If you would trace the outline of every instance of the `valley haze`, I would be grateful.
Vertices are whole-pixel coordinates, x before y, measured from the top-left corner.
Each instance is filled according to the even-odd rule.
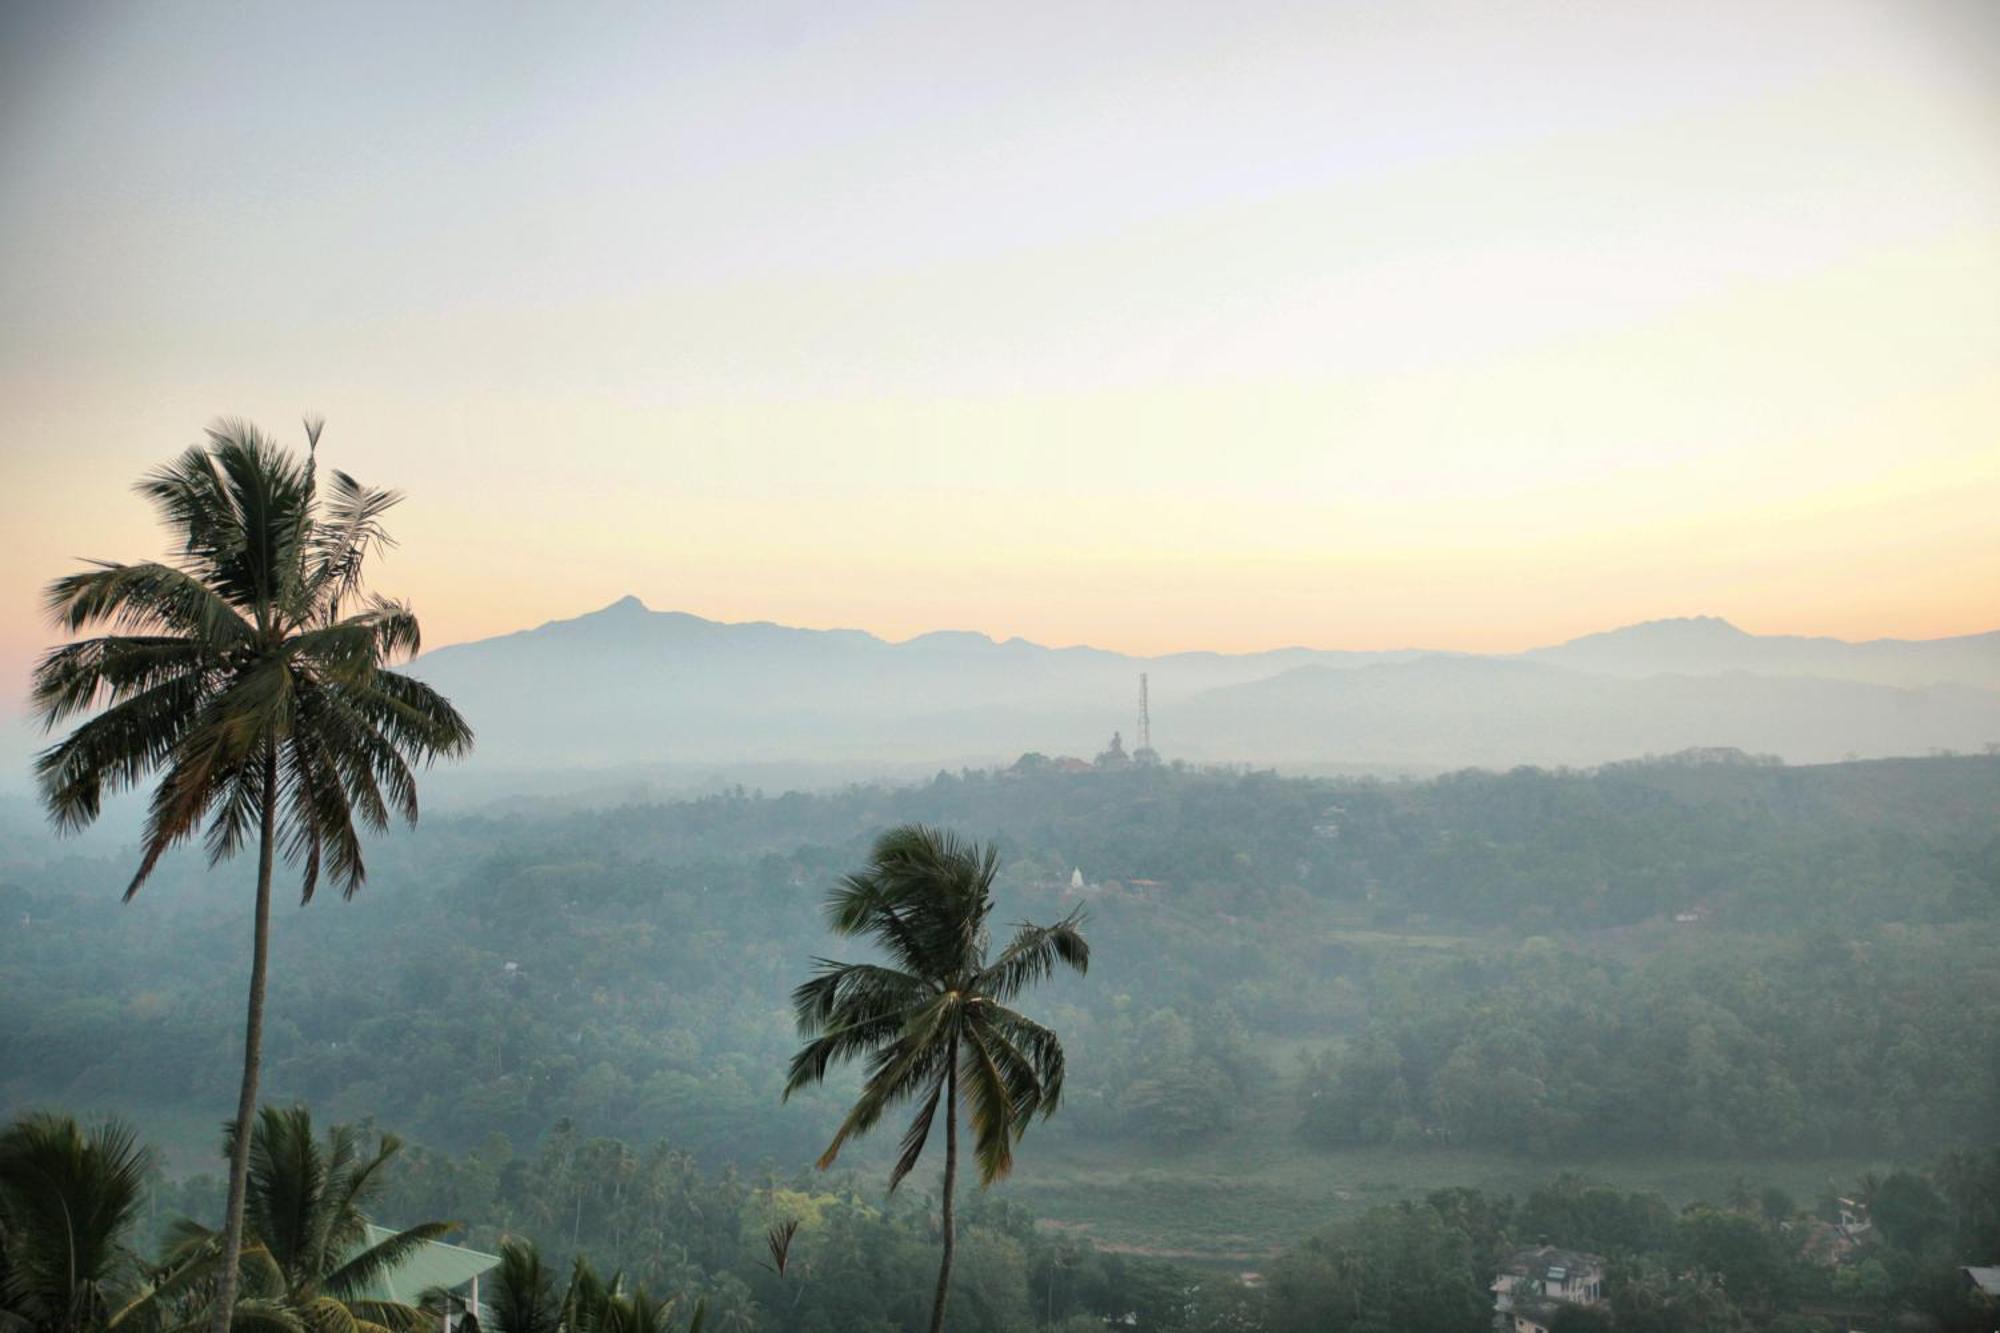
[[[1758,636],[1711,617],[1646,622],[1517,654],[1287,649],[1245,654],[1182,652],[1151,657],[943,630],[895,643],[863,631],[715,621],[648,607],[629,596],[589,614],[426,653],[411,668],[481,719],[480,746],[467,775],[656,764],[876,765],[879,771],[1007,762],[1026,751],[1091,758],[1118,729],[1132,747],[1140,673],[1149,677],[1156,746],[1167,759],[1398,772],[1524,765],[1584,765],[1698,747],[1731,747],[1802,763],[1980,748],[2000,738],[2000,632],[1923,641]]]

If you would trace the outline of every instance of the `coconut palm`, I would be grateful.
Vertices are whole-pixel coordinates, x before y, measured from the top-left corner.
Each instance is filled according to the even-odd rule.
[[[563,1306],[556,1294],[553,1277],[543,1262],[537,1247],[531,1242],[510,1238],[499,1247],[500,1262],[488,1277],[488,1325],[494,1333],[559,1333]]]
[[[674,1321],[683,1298],[654,1299],[643,1286],[627,1289],[619,1273],[605,1281],[582,1256],[574,1262],[570,1284],[560,1309],[560,1333],[674,1333]],[[685,1333],[701,1333],[707,1321],[706,1301],[695,1300]],[[514,1333],[504,1328],[497,1333]]]
[[[381,518],[401,497],[334,471],[322,496],[315,461],[320,424],[308,421],[306,456],[289,454],[246,423],[220,422],[199,445],[138,483],[173,533],[177,550],[171,562],[103,563],[51,583],[46,601],[57,626],[73,635],[97,628],[103,634],[52,648],[36,667],[32,703],[46,728],[95,712],[35,763],[44,802],[60,830],[77,830],[97,818],[103,798],[159,774],[127,900],[144,884],[164,852],[203,829],[211,865],[255,841],[258,867],[244,1062],[235,1123],[254,1116],[259,1075],[274,855],[300,866],[302,899],[310,901],[324,867],[347,896],[366,875],[358,827],[385,828],[394,813],[413,823],[419,810],[412,766],[469,749],[471,730],[440,695],[386,665],[419,649],[419,623],[406,605],[365,592],[366,560],[390,543]],[[232,1155],[214,1333],[229,1329],[241,1245],[249,1140],[239,1137]]]
[[[30,1113],[0,1131],[0,1328],[21,1328],[36,1333],[68,1333],[102,1326],[118,1302],[118,1287],[138,1276],[138,1267],[124,1241],[137,1216],[154,1159],[125,1125],[111,1120],[86,1131],[67,1116]]]
[[[317,1137],[307,1108],[261,1108],[251,1135],[245,1211],[247,1241],[241,1253],[242,1299],[232,1313],[236,1328],[296,1328],[311,1333],[411,1333],[430,1324],[418,1307],[372,1296],[384,1279],[430,1242],[448,1234],[456,1224],[434,1220],[372,1240],[368,1207],[381,1191],[383,1172],[402,1148],[396,1136],[382,1133],[371,1146],[354,1126],[336,1125]],[[219,1296],[224,1250],[220,1233],[185,1218],[172,1228],[169,1252],[150,1291],[117,1316],[121,1324],[149,1314],[137,1324],[165,1330],[196,1326],[209,1317]]]
[[[793,992],[797,1026],[808,1042],[792,1059],[784,1096],[822,1081],[832,1065],[867,1056],[868,1078],[818,1165],[829,1168],[849,1138],[868,1132],[891,1106],[913,1099],[918,1103],[889,1180],[892,1192],[920,1159],[939,1108],[944,1109],[945,1153],[941,1196],[943,1251],[931,1322],[932,1333],[941,1331],[955,1246],[954,1216],[960,1096],[966,1100],[982,1186],[1009,1173],[1013,1148],[1035,1115],[1050,1115],[1059,1104],[1065,1067],[1057,1034],[1008,1007],[1011,1000],[1062,964],[1086,972],[1089,955],[1078,911],[1049,926],[1022,924],[1005,950],[988,959],[991,890],[999,865],[996,851],[920,825],[886,832],[876,843],[866,869],[841,881],[826,903],[830,927],[838,934],[872,939],[889,959],[887,965],[818,960],[817,973]]]
[[[462,1297],[438,1290],[425,1294],[426,1310],[459,1316],[458,1329],[470,1328],[480,1333],[674,1333],[673,1322],[685,1298],[657,1300],[643,1287],[627,1289],[621,1273],[605,1280],[584,1256],[575,1258],[566,1290],[558,1297],[552,1275],[532,1241],[509,1238],[500,1245],[500,1262],[487,1276],[484,1326],[479,1323]],[[707,1321],[707,1301],[696,1299],[684,1333],[701,1333]]]

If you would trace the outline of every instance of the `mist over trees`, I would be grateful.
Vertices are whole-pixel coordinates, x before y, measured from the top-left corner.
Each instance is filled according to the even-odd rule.
[[[416,807],[412,762],[464,750],[470,729],[433,688],[384,667],[417,640],[406,608],[361,594],[358,573],[392,497],[338,475],[322,510],[313,468],[238,430],[147,483],[182,529],[185,565],[100,566],[51,592],[68,624],[114,631],[51,650],[37,695],[52,725],[94,713],[43,759],[44,799],[71,826],[161,767],[138,857],[21,838],[0,866],[0,1002],[24,1020],[0,1028],[0,1308],[24,1333],[421,1333],[633,1333],[923,1327],[1182,1330],[1483,1329],[1499,1316],[1562,1330],[1817,1330],[1836,1318],[1953,1331],[1989,1320],[2000,1104],[2000,756],[1948,755],[1799,767],[1723,745],[1579,768],[1464,769],[1429,778],[1309,777],[1173,761],[1114,737],[1092,761],[1046,752],[911,782],[622,802],[520,797],[366,843]],[[1494,680],[1541,689],[1564,665],[1418,655],[1357,664],[1201,658],[1216,684],[1178,700],[1188,716],[1308,720],[1326,682],[1365,713],[1382,681],[1432,681],[1469,718]],[[1628,678],[1634,654],[1718,644],[1739,657],[1768,650],[1707,622],[1585,640],[1542,655],[1588,660],[1554,717],[1588,728],[1588,702],[1681,689],[1713,718],[1717,689],[1816,706],[1888,684],[1747,675]],[[237,1076],[236,886],[213,869],[249,840],[262,827],[243,1105],[216,1153],[209,1092]],[[1785,640],[1770,655],[1873,672],[1978,669],[1985,644],[1848,646]],[[618,607],[555,636],[708,635],[722,676],[740,667],[741,630]],[[389,1282],[455,1235],[490,1245],[494,1295]],[[864,663],[911,648],[755,626],[753,650],[836,642]],[[1130,660],[1006,646],[1047,678],[1125,667]],[[322,867],[352,895],[367,856],[375,889],[329,915],[312,893]],[[271,919],[278,858],[302,873],[302,911]],[[947,635],[918,649],[992,667],[990,643]],[[104,883],[158,884],[107,915]],[[937,1128],[944,1171],[909,1194]],[[1015,1146],[1060,1106],[1021,1172]],[[1515,693],[1508,716],[1536,726],[1538,704]],[[976,1188],[958,1189],[961,1125]],[[903,1129],[893,1146],[867,1133],[891,1115]],[[206,826],[206,859],[173,850]],[[829,931],[861,952],[829,961]]]
[[[563,1115],[631,1135],[666,1116],[683,1144],[721,1152],[751,1123],[797,1154],[820,1132],[777,1104],[791,1026],[780,1004],[800,961],[820,952],[818,889],[863,859],[872,829],[912,821],[994,829],[1003,855],[1000,915],[1049,916],[1084,902],[1112,945],[1087,989],[1058,981],[1049,994],[1073,1048],[1067,1115],[1049,1130],[1196,1142],[1264,1079],[1305,1075],[1300,1132],[1322,1143],[1455,1142],[1535,1155],[1654,1144],[1718,1150],[1926,1152],[1991,1123],[1996,1109],[1989,1031],[2000,1003],[1991,927],[2000,908],[2000,841],[1986,815],[2000,797],[2000,761],[1966,757],[1797,770],[1728,763],[1630,765],[1593,773],[1470,774],[1405,784],[1180,773],[945,776],[923,786],[775,797],[730,793],[686,804],[523,818],[444,817],[379,849],[372,892],[338,911],[289,915],[275,932],[269,1087],[347,1116],[378,1114],[426,1140],[470,1146],[492,1130],[530,1137]],[[59,862],[6,877],[5,999],[27,1019],[0,1032],[10,1100],[179,1102],[213,1081],[235,1017],[214,931],[234,902],[185,863],[161,871],[184,880],[107,918],[91,867]]]
[[[1518,655],[1285,650],[1237,655],[1196,651],[1143,658],[1085,646],[1055,648],[972,633],[932,633],[894,644],[861,631],[720,623],[677,612],[654,612],[631,596],[589,614],[426,654],[414,669],[483,721],[475,772],[496,776],[552,768],[779,762],[859,765],[1001,763],[1024,751],[1083,754],[1134,707],[1138,674],[1148,672],[1161,736],[1172,754],[1192,760],[1430,772],[1473,766],[1595,764],[1702,745],[1773,754],[1795,763],[1980,749],[2000,738],[2000,635],[1860,644],[1750,635],[1713,620],[1652,622]]]
[[[1063,1041],[1062,1114],[1039,1127],[1013,1181],[965,1194],[955,1222],[949,1328],[1484,1329],[1494,1273],[1525,1245],[1553,1243],[1600,1257],[1609,1306],[1564,1310],[1561,1328],[1809,1330],[1903,1318],[1970,1330],[1984,1314],[1962,1275],[1991,1242],[1993,1125],[2000,1122],[2000,759],[1981,755],[1790,767],[1739,752],[1706,750],[1585,770],[1465,771],[1423,780],[1296,777],[1175,765],[1080,767],[1038,755],[907,784],[774,794],[732,787],[690,801],[449,813],[370,847],[371,890],[350,903],[281,913],[274,924],[265,1103],[310,1105],[316,1122],[407,1134],[372,1208],[385,1228],[452,1219],[475,1246],[531,1242],[551,1272],[580,1254],[640,1312],[766,1329],[926,1328],[935,1308],[940,1198],[927,1171],[888,1194],[896,1143],[849,1142],[831,1173],[810,1170],[862,1090],[864,1070],[784,1093],[797,1045],[789,994],[813,958],[838,952],[819,911],[828,887],[868,865],[881,830],[916,823],[992,839],[994,922],[1090,919],[1091,977],[1049,977],[1033,1014]],[[8,1105],[119,1111],[145,1127],[170,1170],[150,1187],[132,1264],[166,1262],[170,1218],[213,1226],[222,1198],[206,1091],[231,1077],[238,1002],[230,944],[239,895],[189,856],[163,860],[154,890],[113,911],[104,894],[120,859],[24,842],[0,875],[0,990],[0,1094]],[[1850,1246],[1839,1220],[1859,1207],[1875,1228]]]

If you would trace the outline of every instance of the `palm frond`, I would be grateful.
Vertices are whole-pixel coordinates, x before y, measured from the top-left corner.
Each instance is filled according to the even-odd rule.
[[[939,1104],[948,1084],[951,1055],[947,1054],[944,1062],[947,1067],[933,1074],[930,1088],[900,1142],[898,1156],[889,1179],[888,1190],[893,1194],[900,1184],[918,1164],[935,1120]]]
[[[957,1021],[960,1002],[956,996],[940,995],[905,1023],[902,1036],[892,1045],[879,1048],[871,1057],[871,1069],[860,1094],[818,1162],[821,1169],[829,1168],[848,1139],[867,1132],[891,1106],[916,1094],[949,1059],[951,1033]]]
[[[0,1234],[5,1236],[9,1304],[61,1327],[100,1322],[109,1312],[109,1286],[125,1262],[124,1238],[135,1220],[153,1158],[123,1121],[107,1121],[86,1131],[71,1117],[32,1112],[0,1131]]]
[[[1052,975],[1058,964],[1066,965],[1080,974],[1087,973],[1089,962],[1089,945],[1080,930],[1085,918],[1080,907],[1050,926],[1021,923],[1012,942],[979,976],[977,984],[981,992],[1001,1001],[1010,1000],[1026,989]]]
[[[877,1015],[905,1013],[937,994],[937,987],[900,970],[869,964],[848,964],[826,959],[815,959],[816,975],[796,988],[792,996],[797,1026],[802,1036],[814,1036],[837,1024],[847,1024]]]
[[[554,1333],[562,1310],[554,1292],[553,1279],[532,1242],[509,1238],[499,1246],[500,1264],[494,1269],[488,1301],[494,1333]]]
[[[210,682],[199,674],[173,677],[120,702],[75,729],[67,738],[37,755],[34,768],[42,797],[60,831],[73,831],[91,824],[100,813],[103,797],[135,787],[150,774],[168,762],[212,697]]]
[[[379,669],[365,686],[350,686],[341,697],[405,757],[426,764],[440,757],[457,757],[471,749],[473,730],[444,697],[427,685],[401,673]]]
[[[1038,1090],[1036,1112],[1045,1119],[1056,1110],[1061,1100],[1065,1074],[1065,1054],[1059,1037],[1050,1029],[1001,1004],[988,1002],[979,1007],[981,1019],[992,1028],[1013,1055],[1025,1062],[1032,1071]]]
[[[974,1138],[974,1154],[984,1186],[1010,1174],[1017,1112],[1008,1084],[992,1051],[988,1034],[978,1025],[967,1024],[960,1064],[960,1083],[964,1089]]]
[[[365,1327],[370,1326],[387,1330],[391,1333],[420,1333],[435,1326],[422,1309],[402,1302],[350,1299],[341,1301]],[[477,1328],[476,1322],[469,1327]]]
[[[264,1297],[239,1297],[232,1310],[231,1333],[312,1333],[308,1323],[282,1300]],[[199,1322],[202,1327],[206,1326],[206,1316]]]
[[[263,761],[276,736],[286,730],[292,697],[292,679],[281,663],[267,660],[232,680],[225,689],[203,700],[174,746],[166,772],[150,802],[140,865],[126,893],[128,900],[147,879],[165,851],[189,837],[232,782],[256,780],[247,770]]]
[[[48,586],[43,603],[55,626],[72,635],[101,624],[129,634],[173,637],[218,653],[248,643],[255,630],[240,610],[193,573],[158,561],[132,564],[92,562],[93,568],[56,579]]]
[[[457,1224],[450,1222],[431,1222],[405,1229],[370,1246],[346,1261],[324,1277],[320,1287],[330,1295],[347,1299],[384,1273],[392,1271],[429,1243],[441,1239],[456,1229]]]
[[[768,1228],[766,1234],[766,1246],[772,1262],[767,1266],[780,1277],[784,1276],[789,1265],[789,1252],[801,1223],[795,1216]]]
[[[198,640],[162,635],[115,635],[82,640],[54,647],[43,655],[35,670],[30,703],[46,731],[74,716],[132,699],[164,684],[190,677],[206,681],[222,668],[223,656]]]
[[[1011,1110],[1010,1119],[1011,1132],[1016,1142],[1023,1136],[1034,1115],[1042,1110],[1045,1092],[1038,1066],[1008,1035],[1001,1026],[991,1021],[991,1016],[982,1005],[969,1021],[969,1026],[976,1030],[981,1047],[991,1058],[1003,1081]]]
[[[403,498],[399,492],[365,486],[344,471],[331,472],[331,484],[321,506],[322,520],[312,535],[309,579],[313,598],[337,615],[339,602],[357,594],[366,558],[395,545],[381,522],[383,515]]]
[[[310,1333],[366,1333],[356,1315],[344,1302],[328,1296],[315,1296],[307,1299],[291,1301],[291,1307],[300,1321]]]
[[[328,1188],[328,1163],[315,1137],[309,1111],[304,1106],[282,1107],[262,1107],[252,1126],[245,1203],[246,1227],[270,1252],[291,1286],[316,1278],[316,1235]],[[238,1128],[232,1126],[227,1137],[231,1143]]]

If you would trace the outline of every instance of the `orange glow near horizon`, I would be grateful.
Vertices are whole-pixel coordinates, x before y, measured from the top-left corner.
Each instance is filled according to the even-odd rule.
[[[228,412],[293,441],[302,410],[326,415],[325,462],[409,493],[376,584],[415,603],[434,647],[580,614],[632,593],[654,608],[904,637],[942,628],[1146,653],[1286,647],[1519,650],[1650,618],[1717,614],[1752,632],[1926,639],[2000,628],[2000,22],[1991,5],[1784,3],[1696,15],[1665,1],[1604,9],[1462,6],[1420,16],[1370,7],[1143,6],[1098,31],[1060,8],[801,11],[772,34],[709,14],[484,19],[490,38],[469,51],[451,14],[378,14],[379,23],[166,6],[91,23],[59,14],[5,19],[0,278],[0,678],[13,698],[48,639],[38,590],[81,558],[155,558],[165,541],[130,484]],[[248,73],[224,94],[200,76],[220,49]],[[376,68],[385,42],[414,59]]]

